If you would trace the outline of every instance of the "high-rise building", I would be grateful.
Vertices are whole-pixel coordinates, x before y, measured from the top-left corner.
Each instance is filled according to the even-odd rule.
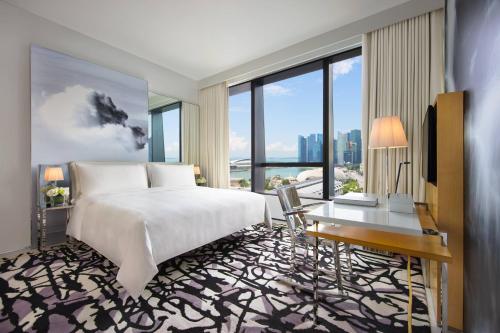
[[[335,166],[336,165],[338,164],[337,149],[337,139],[334,139],[333,146],[333,153],[334,151],[333,157],[334,161],[333,161]]]
[[[353,152],[353,164],[360,164],[362,159],[362,149],[361,136],[361,132],[359,129],[355,129],[350,131],[349,136],[349,140],[352,144],[351,143],[351,148]]]
[[[307,162],[314,162],[315,148],[317,142],[316,141],[316,134],[310,134],[307,138]]]
[[[323,138],[322,134],[311,134],[306,138],[300,134],[298,137],[298,162],[321,162],[322,160],[323,142]]]
[[[305,137],[301,135],[299,135],[298,138],[298,162],[307,162],[307,142]]]
[[[343,155],[344,163],[345,164],[353,164],[353,151],[349,149],[347,150],[345,150]]]
[[[347,133],[343,133],[339,131],[338,133],[337,140],[337,160],[339,165],[343,165],[345,164],[344,157],[344,153],[347,149],[348,139],[348,135]]]
[[[317,162],[321,162],[323,158],[322,154],[323,152],[323,135],[321,134],[317,134],[317,143],[315,153],[315,161]]]

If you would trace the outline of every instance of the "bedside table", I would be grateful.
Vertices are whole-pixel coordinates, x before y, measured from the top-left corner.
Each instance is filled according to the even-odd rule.
[[[70,216],[70,211],[75,206],[68,204],[62,204],[62,205],[51,207],[37,207],[37,211],[36,213],[37,217],[38,233],[38,249],[40,250],[46,247],[47,237],[47,213],[56,211],[65,210],[66,214],[66,225],[68,224]]]

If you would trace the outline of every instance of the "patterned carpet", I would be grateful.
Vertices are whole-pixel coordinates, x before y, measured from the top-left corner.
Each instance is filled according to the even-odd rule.
[[[0,332],[101,332],[141,332],[146,331],[179,332],[281,332],[299,331],[303,322],[308,321],[312,308],[311,297],[276,281],[275,277],[288,271],[289,238],[285,228],[278,226],[270,231],[261,226],[254,226],[162,264],[159,272],[138,301],[126,298],[124,290],[115,280],[117,267],[84,244],[62,245],[50,250],[43,256],[35,250],[10,259],[0,259]],[[398,256],[387,257],[356,249],[353,259],[354,268],[359,277],[351,283],[344,283],[350,295],[345,299],[331,298],[321,302],[319,310],[320,321],[314,330],[305,328],[301,331],[336,332],[407,332],[407,307],[406,260]],[[416,260],[412,263],[413,287],[413,332],[430,332],[420,265]],[[297,278],[309,281],[310,272],[298,272]],[[323,252],[322,265],[328,265],[331,259]],[[321,288],[334,286],[325,278]]]

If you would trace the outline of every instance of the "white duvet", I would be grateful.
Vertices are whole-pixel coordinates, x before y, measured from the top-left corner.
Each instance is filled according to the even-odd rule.
[[[119,268],[117,279],[133,298],[138,298],[146,286],[158,271],[157,265],[166,260],[204,245],[254,224],[265,222],[271,227],[271,217],[264,196],[250,192],[200,187],[192,188],[152,188],[140,190],[81,197],[77,201],[68,226],[67,234],[86,243],[116,264]]]

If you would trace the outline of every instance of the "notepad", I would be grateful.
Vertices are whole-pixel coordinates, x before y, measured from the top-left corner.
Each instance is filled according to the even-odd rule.
[[[333,199],[334,203],[343,204],[374,207],[378,205],[378,199],[376,194],[370,193],[361,193],[349,192],[346,194],[334,197]]]

